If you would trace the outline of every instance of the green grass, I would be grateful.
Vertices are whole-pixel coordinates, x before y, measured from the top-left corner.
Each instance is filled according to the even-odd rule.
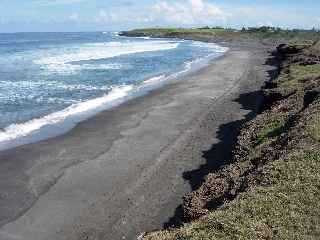
[[[276,28],[272,28],[266,27],[245,29],[241,31],[234,29],[225,28],[219,27],[205,27],[201,28],[153,28],[137,29],[130,31],[124,33],[129,36],[140,36],[163,37],[184,37],[188,36],[195,39],[212,37],[216,37],[224,39],[227,41],[230,40],[242,40],[246,41],[255,40],[260,40],[284,42],[298,43],[302,43],[301,46],[305,44],[309,45],[315,41],[320,40],[320,32],[316,31],[306,30],[287,30]]]
[[[169,37],[173,35],[181,36],[182,35],[203,36],[217,36],[229,38],[240,34],[231,29],[215,28],[148,28],[146,29],[138,29],[130,31],[128,32],[131,34],[136,34],[154,37]]]
[[[256,144],[256,146],[264,143],[269,139],[277,137],[283,132],[283,125],[280,121],[274,120],[269,123],[267,123],[257,135]]]
[[[310,52],[317,54],[320,54],[320,41],[317,41],[317,43],[316,41],[310,49]]]
[[[197,32],[195,33],[202,32],[212,33],[217,32],[231,32],[236,31],[231,29],[217,28],[146,28],[144,29],[140,29],[132,30],[134,33],[134,31],[141,32],[158,33],[158,32],[167,33],[178,32],[182,33],[187,32],[192,33]]]
[[[180,28],[150,28],[148,29],[139,29],[131,31],[133,32],[142,32],[148,34],[160,34],[179,33],[207,33],[212,34],[216,32],[221,32],[225,30],[219,29],[196,29],[188,28],[190,29]]]
[[[294,64],[296,65],[291,65],[288,70],[288,71],[280,75],[277,81],[278,81],[280,87],[293,87],[299,85],[301,81],[306,80],[304,79],[309,79],[317,77],[320,77],[320,64],[310,65],[305,65],[307,66],[302,65]]]
[[[245,239],[273,239],[286,240],[319,239],[320,233],[320,158],[320,152],[305,152],[286,161],[280,160],[270,163],[264,167],[264,173],[268,179],[272,182],[272,186],[258,187],[251,191],[247,192],[229,204],[224,209],[213,212],[205,218],[177,230],[169,232],[154,233],[145,238],[148,240],[171,240],[175,239],[184,240]]]
[[[291,75],[296,78],[300,78],[300,79],[304,77],[313,76],[320,76],[320,64],[317,64],[313,65],[305,65],[307,66],[299,65],[293,65],[291,68]]]
[[[320,141],[320,116],[318,115],[316,116],[318,116],[316,120],[309,126],[309,131],[313,139],[317,140],[315,141]]]

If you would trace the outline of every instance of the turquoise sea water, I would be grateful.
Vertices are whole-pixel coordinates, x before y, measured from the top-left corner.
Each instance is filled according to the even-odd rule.
[[[120,37],[116,33],[100,32],[92,32],[90,33],[28,33],[0,34],[0,150],[39,140],[51,136],[55,136],[71,128],[77,123],[105,109],[155,88],[170,79],[186,73],[211,59],[222,55],[227,49],[215,45],[191,41],[161,39],[133,38]]]

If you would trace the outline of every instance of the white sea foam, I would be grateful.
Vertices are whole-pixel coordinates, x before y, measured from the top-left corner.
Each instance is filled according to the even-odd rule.
[[[83,69],[104,69],[105,67],[109,68],[115,67],[112,65],[105,65],[99,66],[99,64],[82,64],[78,62],[83,61],[105,59],[110,58],[122,55],[146,52],[168,50],[177,48],[179,44],[178,42],[160,41],[134,42],[128,41],[126,42],[113,42],[103,43],[85,44],[81,45],[81,47],[65,49],[57,49],[53,52],[45,52],[40,59],[34,60],[34,63],[38,64],[46,68],[50,71],[58,72],[56,71],[66,72],[70,71],[70,72]]]
[[[102,106],[114,101],[119,100],[127,96],[129,92],[133,90],[133,85],[125,85],[127,86],[117,87],[113,88],[109,93],[101,97],[83,102],[74,104],[65,109],[61,111],[50,114],[41,118],[34,119],[24,123],[20,124],[13,124],[5,128],[4,130],[0,132],[0,149],[5,147],[8,142],[16,139],[24,137],[35,132],[48,125],[53,125],[58,124],[64,122],[67,118],[72,117],[78,117],[85,113],[95,110]]]
[[[148,40],[152,38],[150,37],[134,37],[138,39],[143,39]]]
[[[19,140],[28,138],[31,136],[39,134],[49,126],[55,126],[64,123],[69,123],[73,126],[77,123],[98,112],[107,108],[106,106],[113,106],[145,91],[151,90],[164,83],[167,79],[175,78],[193,69],[193,66],[201,65],[203,60],[201,58],[185,63],[184,68],[179,72],[167,76],[162,75],[145,80],[142,85],[135,87],[131,85],[114,87],[109,93],[101,97],[83,102],[73,102],[71,106],[61,111],[53,113],[44,117],[31,120],[27,122],[19,124],[13,124],[0,131],[0,150],[10,147],[27,143],[31,140]],[[84,44],[77,48],[61,49],[63,50],[43,53],[37,56],[43,56],[33,62],[40,64],[45,67],[50,71],[63,71],[68,72],[77,71],[83,69],[122,69],[123,65],[111,64],[100,64],[89,62],[79,62],[82,61],[95,60],[114,57],[125,54],[153,51],[169,50],[178,47],[179,42],[173,41],[162,41],[124,42],[117,42],[90,44]],[[10,84],[16,84],[17,88],[32,89],[43,88],[50,89],[50,87],[68,89],[102,90],[104,87],[97,87],[83,84],[71,85],[59,82],[37,81],[32,82],[23,81],[15,83],[7,83]],[[216,56],[220,53],[226,52],[229,49],[218,46],[217,44],[194,42],[192,44],[197,47],[202,47],[214,49],[212,56]],[[56,101],[60,99],[53,98],[49,101]],[[15,145],[11,143],[18,141],[20,142]],[[14,85],[7,89],[15,89]],[[105,91],[109,88],[105,87]]]
[[[4,81],[0,81],[0,100],[3,102],[13,102],[20,101],[26,99],[30,99],[40,101],[40,99],[44,100],[40,93],[51,92],[59,90],[63,90],[72,91],[76,90],[89,91],[105,91],[111,88],[108,86],[95,86],[87,84],[69,84],[58,81],[54,81],[39,80],[35,81],[18,81],[14,82]],[[65,101],[70,101],[69,99]]]
[[[79,71],[84,70],[119,70],[123,68],[124,67],[120,64],[72,64],[67,63],[63,64],[51,64],[46,66],[48,71],[49,72],[45,72],[44,75],[51,74],[49,73],[56,72],[62,74],[67,74],[65,75],[72,74],[77,74]]]
[[[69,120],[74,125],[90,116],[91,116],[104,109],[110,104],[111,107],[127,99],[143,94],[143,92],[147,92],[166,82],[166,80],[175,78],[184,73],[190,70],[195,62],[193,61],[186,63],[182,71],[167,76],[165,75],[161,75],[145,80],[141,86],[135,87],[130,85],[115,87],[107,94],[101,97],[83,102],[75,103],[65,109],[40,118],[34,119],[24,123],[18,124],[13,124],[5,128],[0,134],[0,150],[15,146],[22,144],[29,143],[28,140],[24,141],[20,141],[20,143],[11,143],[14,141],[28,137],[38,133],[45,127],[58,125]],[[74,85],[73,87],[77,88],[77,87],[82,88],[87,86]],[[33,84],[43,84],[41,82]],[[52,101],[56,101],[58,99],[52,99]],[[43,139],[41,137],[37,140]],[[28,83],[26,82],[21,85]]]
[[[145,84],[152,84],[157,83],[161,81],[165,80],[166,75],[165,77],[165,75],[162,75],[158,76],[148,79],[143,82]]]
[[[220,46],[214,43],[208,43],[195,41],[192,45],[197,47],[210,48],[214,50],[214,51],[219,53],[223,53],[227,51],[228,51],[229,48]]]

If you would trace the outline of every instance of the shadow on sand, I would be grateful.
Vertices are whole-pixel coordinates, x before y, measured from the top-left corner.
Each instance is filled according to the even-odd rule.
[[[183,177],[190,185],[193,191],[198,189],[204,182],[205,178],[208,174],[218,170],[232,162],[232,152],[234,148],[242,125],[251,120],[262,110],[263,100],[263,92],[261,90],[242,94],[236,99],[233,101],[240,104],[242,109],[249,110],[249,114],[245,115],[243,120],[240,120],[229,122],[220,126],[218,131],[216,134],[216,138],[220,141],[216,144],[212,145],[210,149],[206,151],[204,151],[202,156],[206,161],[206,163],[202,165],[197,169],[183,173]],[[267,71],[268,77],[268,81],[266,84],[267,88],[274,79],[278,76],[279,70],[279,55],[274,51],[264,64],[266,65],[274,67],[273,70]],[[174,215],[162,226],[166,229],[174,227],[180,227],[183,223],[183,207],[181,205],[176,208]]]

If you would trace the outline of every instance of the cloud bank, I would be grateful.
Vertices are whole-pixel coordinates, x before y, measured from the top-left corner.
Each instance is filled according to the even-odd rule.
[[[204,2],[203,0],[190,0],[188,1],[161,1],[157,3],[151,7],[151,13],[154,19],[160,19],[165,21],[169,23],[180,24],[192,25],[197,24],[211,24],[217,22],[225,21],[232,15],[225,11],[217,5],[213,3]]]
[[[0,9],[2,13],[0,17],[1,31],[8,29],[14,28],[20,31],[28,30],[29,31],[46,30],[48,29],[56,31],[81,30],[99,30],[104,29],[115,30],[155,26],[166,27],[170,26],[183,27],[218,26],[242,28],[244,26],[251,26],[270,25],[288,28],[320,28],[320,22],[318,10],[320,3],[304,3],[302,4],[298,2],[284,5],[276,2],[270,3],[259,1],[246,1],[246,3],[241,3],[233,1],[221,0],[154,0],[150,1],[116,0],[33,0],[29,1],[25,0],[19,0],[19,4],[11,0],[4,0],[6,4],[0,5]]]
[[[219,26],[235,27],[268,25],[284,27],[295,27],[308,28],[319,26],[319,21],[315,21],[308,13],[290,6],[283,8],[275,8],[275,6],[250,4],[233,6],[229,4],[221,5],[208,0],[160,0],[150,5],[145,5],[139,8],[134,8],[138,5],[133,4],[126,8],[124,7],[115,9],[109,8],[103,9],[98,12],[94,18],[96,23],[128,23],[139,26],[188,26],[203,26],[207,25],[214,26],[221,25]]]

